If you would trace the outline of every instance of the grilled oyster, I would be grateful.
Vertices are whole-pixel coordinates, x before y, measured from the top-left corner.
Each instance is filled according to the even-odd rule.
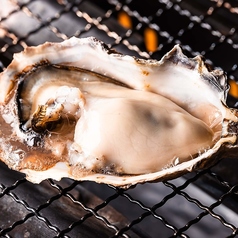
[[[59,179],[63,177],[68,177],[79,180],[90,180],[125,187],[138,183],[173,178],[188,171],[205,167],[215,161],[228,151],[233,153],[237,146],[237,110],[227,108],[225,101],[228,88],[224,73],[219,70],[210,70],[199,56],[189,60],[177,45],[159,61],[151,60],[144,60],[122,55],[110,49],[103,43],[93,38],[78,39],[74,37],[61,43],[48,43],[35,47],[26,48],[23,53],[14,54],[14,59],[7,69],[0,75],[0,128],[1,132],[0,157],[10,168],[26,173],[28,180],[37,183],[47,178]]]

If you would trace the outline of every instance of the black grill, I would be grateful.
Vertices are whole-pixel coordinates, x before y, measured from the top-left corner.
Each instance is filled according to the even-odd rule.
[[[26,181],[23,174],[9,170],[4,164],[0,163],[0,237],[103,237],[215,237],[235,237],[238,232],[238,183],[238,160],[226,158],[207,170],[190,173],[177,179],[160,183],[149,183],[135,186],[127,190],[119,189],[115,187],[91,182],[80,182],[67,179],[63,179],[59,182],[48,179],[37,186]],[[57,0],[48,1],[38,0],[31,1],[25,0],[2,0],[0,8],[0,67],[2,71],[12,61],[13,53],[21,51],[27,46],[36,45],[49,41],[59,42],[73,36],[80,37],[95,36],[120,52],[138,57],[158,59],[176,44],[180,44],[187,56],[192,57],[199,54],[205,57],[208,63],[215,67],[219,67],[226,71],[231,88],[228,98],[228,106],[237,107],[238,89],[236,82],[238,75],[237,63],[238,57],[238,2],[234,0],[225,1],[221,0],[128,0],[124,1],[110,0]]]

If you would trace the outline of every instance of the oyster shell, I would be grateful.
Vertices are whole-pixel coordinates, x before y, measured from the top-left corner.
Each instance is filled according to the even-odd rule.
[[[30,181],[38,183],[47,178],[59,179],[69,177],[78,180],[90,180],[122,187],[127,187],[139,183],[173,178],[189,171],[206,167],[224,155],[234,154],[237,147],[237,111],[229,108],[225,104],[228,87],[225,74],[220,70],[210,70],[200,56],[190,59],[184,56],[178,44],[159,61],[140,59],[120,54],[110,49],[103,43],[93,38],[78,39],[74,37],[61,43],[48,43],[35,47],[28,47],[23,52],[14,55],[14,60],[0,76],[0,130],[1,135],[0,152],[0,159],[13,169],[25,173]]]

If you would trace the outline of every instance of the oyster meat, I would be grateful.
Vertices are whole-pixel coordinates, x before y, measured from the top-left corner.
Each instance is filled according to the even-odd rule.
[[[110,49],[102,42],[92,37],[79,39],[74,37],[61,43],[47,43],[34,47],[28,47],[22,52],[14,55],[13,61],[0,76],[0,159],[13,169],[25,173],[28,180],[37,183],[47,178],[59,179],[67,177],[79,180],[90,180],[122,187],[127,187],[139,183],[173,178],[189,171],[206,167],[224,156],[232,156],[237,150],[237,111],[226,106],[226,99],[228,88],[225,74],[220,70],[210,70],[199,55],[192,59],[185,56],[177,45],[159,61],[140,59],[120,54]]]

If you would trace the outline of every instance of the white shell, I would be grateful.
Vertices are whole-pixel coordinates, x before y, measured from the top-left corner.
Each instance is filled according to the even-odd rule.
[[[122,187],[128,187],[134,184],[173,178],[186,172],[205,167],[213,163],[227,151],[232,155],[237,147],[237,114],[236,110],[228,108],[225,104],[228,87],[224,73],[219,70],[209,70],[199,56],[190,59],[183,55],[179,46],[176,46],[159,61],[138,59],[120,54],[110,49],[103,43],[93,38],[78,39],[74,37],[61,43],[48,43],[35,47],[27,47],[24,52],[14,55],[14,59],[7,69],[0,75],[0,109],[1,159],[11,168],[25,173],[30,181],[37,183],[47,178],[59,179],[68,177],[79,180],[90,180]],[[51,124],[55,127],[49,130]]]

